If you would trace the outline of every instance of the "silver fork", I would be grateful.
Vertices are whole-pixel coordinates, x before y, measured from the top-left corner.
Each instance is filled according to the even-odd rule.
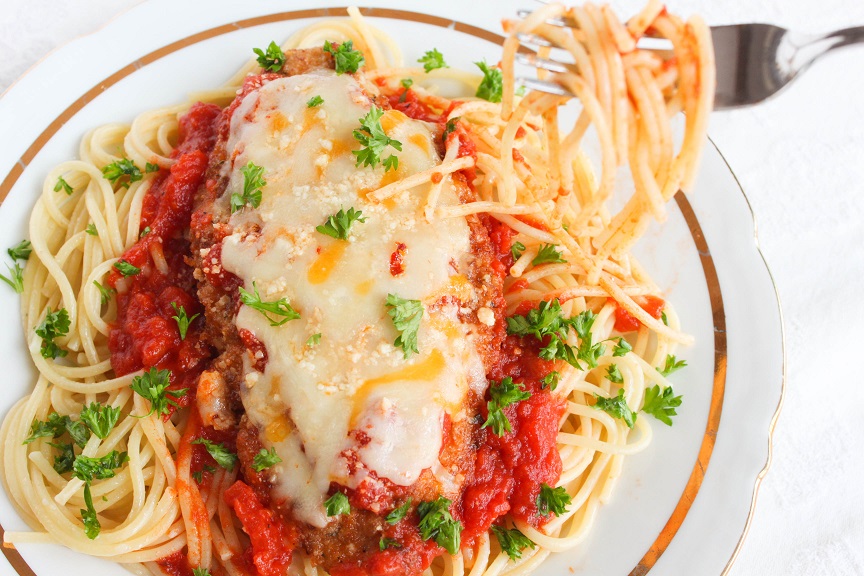
[[[754,23],[711,27],[717,73],[716,90],[714,104],[715,111],[756,104],[776,94],[821,56],[835,49],[864,42],[864,26],[848,28],[821,35],[808,35],[792,32],[774,25]],[[516,57],[523,64],[557,72],[578,72],[575,65],[520,52]],[[565,96],[573,96],[558,84],[531,78],[518,78],[526,87]],[[668,50],[672,47],[663,41],[648,38],[638,44],[640,48],[655,50]],[[545,39],[532,35],[519,35],[524,44],[539,46],[555,46]],[[575,22],[567,18],[547,19],[548,24],[565,27],[576,27]],[[519,10],[518,15],[524,18],[531,11]]]

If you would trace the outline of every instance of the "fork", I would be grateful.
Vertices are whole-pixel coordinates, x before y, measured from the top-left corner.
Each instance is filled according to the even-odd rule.
[[[753,23],[711,27],[717,74],[714,110],[723,110],[757,104],[778,93],[818,58],[834,49],[864,42],[864,26],[848,28],[820,35],[801,34],[770,24]],[[575,65],[520,52],[516,57],[520,63],[555,72],[578,72]],[[563,96],[573,96],[558,84],[532,78],[518,78],[526,87]],[[652,50],[670,50],[672,45],[662,40],[647,38],[637,44],[640,48]],[[519,41],[526,44],[556,47],[547,40],[534,35],[522,34]],[[547,24],[564,27],[577,27],[574,21],[565,17],[546,20]],[[522,19],[531,12],[527,10],[520,10],[518,14]]]

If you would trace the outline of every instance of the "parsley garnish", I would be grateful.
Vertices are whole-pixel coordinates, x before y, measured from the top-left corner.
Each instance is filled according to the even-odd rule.
[[[28,260],[32,250],[32,246],[30,240],[23,240],[13,247],[8,249],[7,252],[13,260]]]
[[[133,265],[125,260],[122,259],[114,263],[113,267],[125,277],[133,276],[139,274],[141,270],[137,267]]]
[[[94,539],[99,535],[101,528],[95,509],[93,505],[89,482],[85,484],[84,491],[84,497],[86,509],[80,509],[80,511],[85,529],[86,536],[90,539]]]
[[[23,269],[16,261],[13,267],[10,267],[7,263],[7,268],[9,272],[9,277],[8,277],[0,273],[0,279],[11,287],[15,292],[20,294],[23,293]]]
[[[664,325],[668,326],[668,319],[665,310],[661,312],[661,321],[662,321]]]
[[[309,100],[307,102],[307,108],[317,107],[318,106],[324,103],[323,99],[320,95],[316,95]]]
[[[435,48],[426,52],[422,57],[416,61],[423,64],[425,72],[428,73],[436,69],[445,68],[449,68],[444,59],[443,55]]]
[[[194,568],[193,571],[193,576],[212,576],[210,572],[205,568]]]
[[[143,238],[148,235],[151,231],[151,226],[147,226],[139,232],[139,239]]]
[[[442,135],[442,141],[446,143],[449,135],[456,130],[457,126],[457,122],[462,118],[460,117],[456,117],[449,119],[446,123],[445,128]]]
[[[618,337],[616,346],[613,350],[613,357],[621,357],[625,356],[628,352],[632,351],[632,345],[626,340],[622,337]]]
[[[390,525],[394,525],[401,521],[407,514],[411,504],[412,500],[410,497],[401,505],[393,510],[385,517],[385,521]]]
[[[507,417],[503,412],[503,408],[522,400],[530,398],[531,393],[522,389],[513,382],[512,378],[508,376],[503,378],[499,383],[491,381],[489,391],[491,399],[487,402],[488,416],[481,429],[491,425],[492,431],[498,436],[502,436],[505,432],[511,432],[512,430],[510,423]]]
[[[127,452],[120,452],[113,450],[101,457],[89,457],[82,455],[78,455],[75,459],[73,466],[73,476],[89,484],[93,479],[107,479],[115,477],[115,470],[121,467],[129,459]]]
[[[160,170],[160,166],[158,164],[147,162],[145,166],[145,173],[152,173],[157,172]]]
[[[597,366],[597,361],[606,349],[601,343],[593,344],[590,330],[596,316],[589,310],[584,311],[575,317],[567,319],[563,318],[559,301],[556,299],[551,302],[541,301],[536,309],[532,309],[526,316],[517,315],[507,318],[508,333],[524,337],[532,335],[539,340],[548,342],[540,349],[539,356],[547,360],[564,360],[578,369],[583,369],[579,360],[585,361],[592,368]],[[578,349],[574,350],[572,346],[566,343],[569,328],[574,329],[581,340]]]
[[[85,230],[86,233],[92,236],[98,236],[98,231],[94,224],[93,223],[89,223]]]
[[[361,165],[375,167],[382,162],[381,155],[387,146],[391,146],[398,151],[402,151],[402,145],[400,141],[389,138],[384,132],[380,122],[384,112],[383,110],[373,105],[365,117],[359,119],[361,127],[353,131],[353,136],[364,147],[359,150],[351,151],[357,158],[355,166],[360,167]],[[385,170],[398,168],[398,161],[394,154],[385,159]]]
[[[560,373],[556,371],[550,371],[541,381],[541,387],[544,389],[549,388],[550,391],[554,391],[556,389],[560,379]]]
[[[668,387],[661,391],[659,384],[645,390],[645,396],[643,404],[642,411],[654,417],[669,426],[672,426],[672,422],[671,417],[677,415],[676,408],[680,406],[682,402],[682,395],[675,396],[672,387]]]
[[[106,304],[110,299],[115,291],[114,289],[105,287],[99,282],[94,280],[94,284],[98,288],[100,292],[101,302],[102,304]]]
[[[525,245],[517,241],[511,247],[511,256],[513,257],[514,261],[519,259],[526,248]]]
[[[71,185],[61,176],[59,176],[57,182],[53,189],[56,192],[63,190],[69,195],[73,194],[74,191]]]
[[[316,333],[309,337],[306,342],[305,345],[310,348],[319,345],[322,335],[321,333]]]
[[[517,529],[507,529],[500,526],[494,525],[490,528],[497,538],[501,548],[509,557],[512,561],[516,561],[522,557],[522,551],[526,548],[530,547],[532,549],[536,548],[536,544]]]
[[[514,92],[514,96],[522,97],[526,94],[527,90],[526,86],[523,84],[518,86]],[[567,229],[565,225],[565,230]]]
[[[366,218],[362,216],[362,211],[356,211],[352,206],[346,213],[344,209],[340,209],[337,213],[329,216],[323,225],[316,226],[316,230],[320,233],[341,240],[347,240],[349,229],[355,221],[362,223],[366,222]]]
[[[335,492],[331,497],[326,500],[324,504],[327,516],[331,517],[342,514],[350,514],[351,511],[349,502],[347,496],[341,492]]]
[[[607,372],[606,376],[611,382],[616,383],[623,383],[623,378],[619,368],[617,364],[610,364],[607,368]]]
[[[351,73],[357,72],[358,68],[365,63],[365,59],[363,55],[360,51],[353,50],[353,43],[350,39],[335,47],[333,42],[325,41],[323,48],[324,51],[332,54],[334,58],[336,74],[340,75],[346,72]]]
[[[436,543],[447,550],[452,556],[459,552],[462,527],[461,522],[454,520],[449,510],[451,503],[449,499],[439,496],[437,500],[430,502],[421,502],[416,509],[421,519],[418,526],[421,536],[424,541],[434,538]]]
[[[248,292],[242,287],[239,288],[241,302],[249,307],[262,313],[269,322],[271,326],[280,326],[291,320],[300,318],[300,314],[294,310],[286,298],[282,298],[273,302],[263,302],[258,292],[257,287],[255,282],[253,282],[253,293]],[[280,320],[274,319],[271,315],[284,317]]]
[[[424,310],[421,300],[406,300],[393,293],[387,295],[386,304],[390,316],[396,329],[400,334],[394,342],[394,346],[401,347],[405,359],[409,358],[410,353],[419,353],[417,345],[417,337]]]
[[[551,488],[547,483],[542,483],[540,492],[536,501],[538,513],[545,517],[549,516],[550,512],[558,516],[566,512],[566,508],[571,502],[571,497],[566,491],[564,487]]]
[[[400,80],[400,82],[401,86],[407,90],[408,89],[412,86],[414,82],[413,79],[409,78],[404,78]]]
[[[120,415],[120,407],[117,408],[92,402],[91,404],[85,406],[80,415],[81,419],[94,434],[101,439],[105,439],[116,424]]]
[[[203,473],[208,472],[212,474],[216,472],[216,468],[212,466],[208,465],[204,465],[202,469],[197,471],[190,474],[196,481],[199,485],[203,480]]]
[[[278,463],[282,462],[282,460],[277,454],[275,448],[272,447],[268,450],[263,448],[253,457],[253,468],[257,473]]]
[[[593,407],[596,409],[602,410],[608,414],[616,418],[622,419],[629,428],[633,428],[636,418],[636,414],[629,408],[624,397],[624,389],[620,388],[616,396],[610,398],[594,395],[596,402]]]
[[[503,91],[503,82],[502,71],[496,67],[490,67],[483,61],[474,63],[483,73],[484,77],[477,89],[475,96],[486,100],[490,102],[497,103],[501,102]]]
[[[257,61],[262,69],[277,72],[281,70],[285,62],[286,58],[284,53],[280,47],[272,40],[265,51],[259,48],[254,48],[253,51],[257,56]]]
[[[59,474],[64,474],[72,471],[75,458],[74,447],[73,443],[53,443],[49,442],[49,445],[59,450],[59,454],[54,456],[53,469]]]
[[[155,413],[163,417],[170,413],[170,406],[179,408],[176,399],[186,395],[189,389],[169,390],[171,372],[167,370],[158,370],[152,366],[149,371],[133,378],[131,385],[132,390],[151,402],[151,409],[146,416]]]
[[[67,311],[62,308],[53,313],[49,307],[44,319],[35,329],[36,334],[42,338],[42,342],[40,352],[44,358],[56,359],[58,357],[65,357],[68,351],[60,349],[53,340],[58,337],[64,336],[68,333],[70,325],[70,320]]]
[[[120,184],[127,189],[131,183],[142,180],[143,176],[140,169],[136,166],[132,160],[125,158],[124,159],[116,161],[106,166],[102,169],[103,176],[110,181],[115,186],[121,178],[128,177]]]
[[[665,367],[659,371],[663,376],[667,376],[684,367],[687,366],[687,362],[685,360],[677,361],[676,356],[671,354],[666,356],[665,363]]]
[[[388,537],[382,537],[379,541],[379,548],[381,552],[391,547],[397,549],[402,549],[402,544],[398,542],[398,541]]]
[[[171,317],[176,321],[181,340],[185,340],[188,329],[192,321],[201,315],[197,313],[190,317],[188,317],[184,307],[182,305],[178,306],[174,301],[170,304],[177,314],[177,315]]]
[[[258,208],[262,199],[262,189],[267,183],[263,176],[264,168],[256,165],[250,161],[240,170],[244,177],[243,194],[233,193],[230,199],[230,206],[232,214],[237,211],[243,209],[246,205],[250,205],[254,208]]]
[[[531,264],[535,266],[545,263],[566,263],[567,261],[562,258],[562,254],[557,251],[557,246],[553,244],[547,244],[541,246],[537,254],[532,261]]]
[[[216,462],[220,466],[230,472],[234,469],[237,459],[237,455],[231,452],[221,443],[215,443],[203,438],[198,438],[190,443],[193,444],[199,444],[204,446],[207,451]]]
[[[60,416],[56,411],[49,414],[47,421],[41,421],[34,419],[31,425],[30,431],[30,435],[22,444],[28,444],[39,438],[45,437],[58,438],[64,433],[68,433],[73,440],[78,446],[83,448],[89,437],[89,433],[83,424],[79,421],[73,421],[68,415]]]

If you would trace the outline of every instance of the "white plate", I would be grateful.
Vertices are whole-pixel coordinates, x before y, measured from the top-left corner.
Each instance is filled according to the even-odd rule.
[[[611,502],[600,510],[594,530],[577,550],[551,557],[541,570],[546,575],[585,574],[722,574],[733,561],[748,526],[758,485],[770,459],[770,436],[782,396],[784,357],[781,315],[772,280],[755,242],[754,222],[745,196],[719,151],[709,144],[695,191],[687,200],[680,194],[666,224],[652,228],[638,250],[643,263],[676,307],[685,330],[695,336],[698,344],[680,354],[690,365],[672,378],[685,400],[673,428],[655,424],[655,439],[647,450],[628,459]],[[249,3],[221,0],[200,4],[154,0],[130,10],[93,35],[79,39],[52,54],[0,98],[0,121],[6,137],[0,140],[0,246],[10,246],[27,236],[27,218],[45,175],[53,164],[75,157],[80,138],[89,129],[108,122],[129,121],[142,111],[183,101],[188,93],[220,85],[249,57],[251,48],[284,38],[327,10],[322,8],[293,12],[276,0]],[[443,52],[450,66],[471,69],[474,60],[498,61],[500,19],[516,13],[517,1],[469,4],[455,0],[410,5],[396,0],[379,0],[367,13],[376,25],[397,38],[409,62],[434,46]],[[0,573],[47,576],[63,572],[98,576],[127,573],[117,566],[49,545],[21,545],[19,551],[5,550]],[[5,368],[10,376],[0,402],[2,414],[31,388],[33,372],[17,322],[6,322],[0,332],[0,349],[7,350]],[[0,526],[12,530],[27,529],[0,493]],[[10,317],[20,308],[15,294],[0,288],[0,311]],[[334,2],[317,2],[317,6],[341,6]]]

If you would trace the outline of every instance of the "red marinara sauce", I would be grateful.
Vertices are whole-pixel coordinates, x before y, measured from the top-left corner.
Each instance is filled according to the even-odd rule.
[[[614,329],[621,333],[631,332],[640,329],[641,322],[616,303],[615,320]],[[635,297],[634,301],[651,316],[655,318],[660,318],[665,307],[665,300],[656,296]]]
[[[292,551],[298,541],[298,535],[294,529],[281,519],[279,515],[263,505],[254,491],[247,484],[238,480],[223,493],[226,503],[231,506],[242,525],[244,531],[250,538],[252,561],[260,576],[284,576],[287,566],[291,563]]]
[[[188,405],[194,397],[194,385],[205,363],[213,354],[200,337],[203,327],[202,308],[196,297],[196,287],[191,268],[183,261],[190,248],[183,232],[188,228],[195,193],[202,181],[208,164],[208,156],[214,144],[216,123],[221,111],[216,105],[197,103],[180,120],[179,142],[172,154],[173,164],[169,170],[162,169],[145,197],[142,208],[141,230],[150,230],[120,258],[138,268],[141,272],[124,278],[115,268],[109,275],[107,283],[117,288],[117,320],[112,324],[109,340],[112,367],[118,376],[153,367],[171,370],[171,387],[176,389],[189,388],[189,392],[178,400],[181,405]],[[199,315],[189,326],[185,339],[180,337],[178,322],[172,317],[180,315],[172,305],[183,308],[188,318]],[[163,272],[155,263],[153,254],[161,253],[168,270]]]

